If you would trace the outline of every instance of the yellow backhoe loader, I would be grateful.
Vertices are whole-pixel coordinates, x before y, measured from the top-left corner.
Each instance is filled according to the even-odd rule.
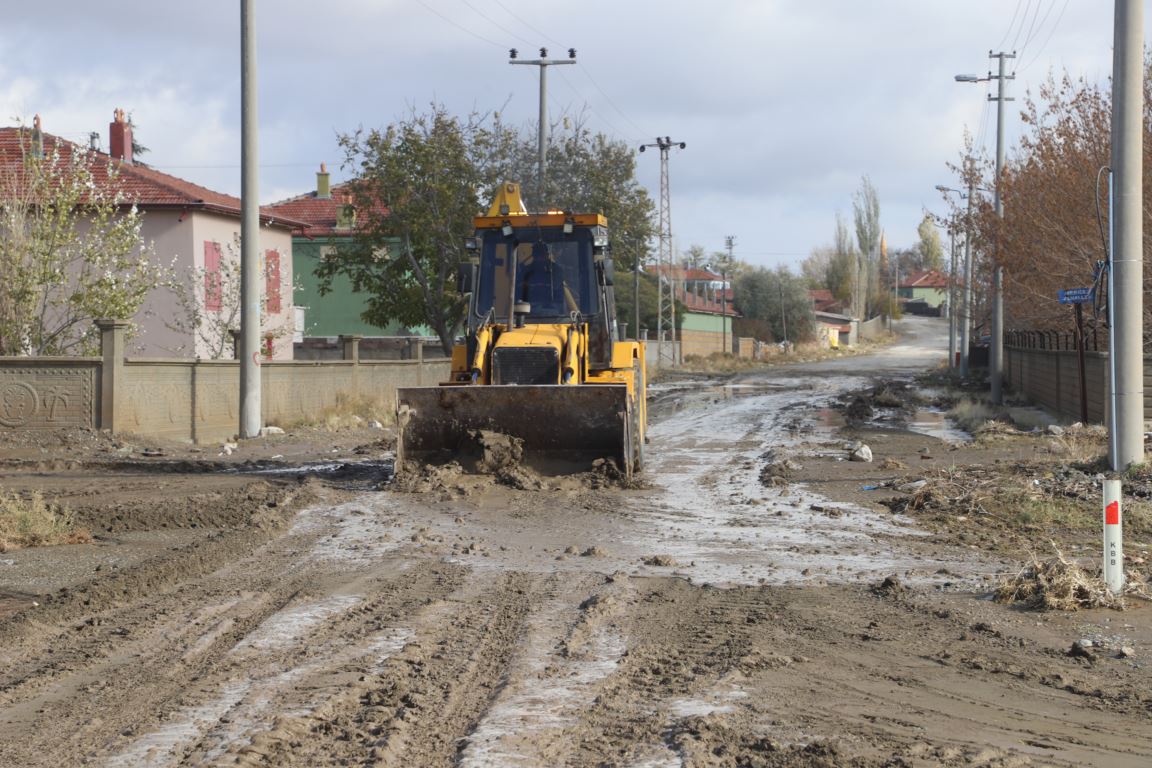
[[[522,441],[525,463],[543,469],[556,469],[558,460],[578,469],[599,458],[611,458],[628,478],[642,467],[647,418],[644,343],[620,340],[615,313],[612,258],[609,250],[607,222],[603,215],[561,212],[527,213],[517,183],[503,184],[487,215],[474,218],[475,235],[466,242],[471,259],[461,269],[457,287],[469,297],[465,341],[453,348],[451,378],[437,387],[400,388],[397,399],[398,467],[407,461],[429,462],[465,453],[483,432],[504,434]]]

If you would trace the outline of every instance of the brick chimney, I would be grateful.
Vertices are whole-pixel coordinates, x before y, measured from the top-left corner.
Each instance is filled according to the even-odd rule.
[[[43,134],[41,128],[41,119],[38,113],[34,115],[32,135],[32,152],[34,157],[40,158],[44,157],[44,147]]]
[[[316,191],[316,199],[331,199],[330,178],[330,174],[327,172],[325,163],[321,163],[320,170],[317,174]]]
[[[131,126],[126,117],[124,110],[117,108],[114,112],[114,118],[109,127],[110,134],[109,143],[110,149],[109,154],[114,158],[119,159],[128,164],[133,163],[132,150],[132,133]]]

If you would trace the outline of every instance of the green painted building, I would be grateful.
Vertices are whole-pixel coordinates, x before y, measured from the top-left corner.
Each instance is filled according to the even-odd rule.
[[[314,191],[265,207],[286,217],[308,224],[307,228],[293,233],[294,281],[294,303],[297,309],[297,329],[303,328],[303,337],[332,337],[342,335],[357,335],[368,337],[418,335],[423,336],[435,335],[425,328],[410,329],[396,323],[381,327],[366,322],[360,317],[367,305],[366,296],[353,290],[351,280],[341,274],[333,278],[330,291],[322,295],[319,289],[320,280],[314,272],[323,259],[331,256],[339,245],[350,243],[355,230],[355,212],[349,204],[350,197],[344,185],[331,186],[327,169],[321,165]]]

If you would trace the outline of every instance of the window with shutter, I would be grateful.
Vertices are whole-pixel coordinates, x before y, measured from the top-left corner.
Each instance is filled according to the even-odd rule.
[[[220,311],[222,307],[222,278],[221,273],[222,251],[219,243],[212,241],[204,241],[204,311]]]
[[[271,314],[279,314],[281,310],[281,288],[280,265],[280,254],[275,250],[266,250],[265,255],[266,289],[266,313]]]

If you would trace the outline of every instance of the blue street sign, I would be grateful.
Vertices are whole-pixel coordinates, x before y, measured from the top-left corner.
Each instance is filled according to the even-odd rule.
[[[1094,299],[1094,287],[1065,289],[1057,291],[1060,304],[1074,304],[1091,303]]]

